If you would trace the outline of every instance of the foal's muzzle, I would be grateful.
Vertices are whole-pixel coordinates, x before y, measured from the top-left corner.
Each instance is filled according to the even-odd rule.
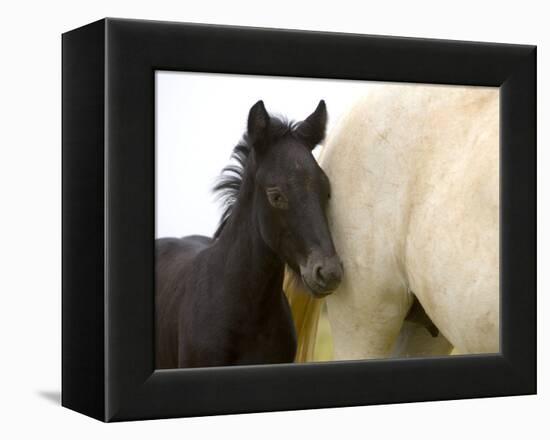
[[[333,292],[339,285],[342,279],[343,273],[343,266],[339,257],[335,255],[328,257],[313,254],[309,257],[305,267],[300,267],[303,281],[306,285],[316,297],[323,297]]]

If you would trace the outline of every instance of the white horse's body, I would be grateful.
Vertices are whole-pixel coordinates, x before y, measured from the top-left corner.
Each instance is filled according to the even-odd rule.
[[[358,102],[330,133],[320,159],[320,164],[331,180],[332,194],[329,212],[329,221],[336,248],[344,263],[345,276],[338,290],[326,298],[334,343],[335,359],[363,359],[389,356],[415,295],[439,330],[460,353],[499,352],[499,144],[498,89],[407,85],[381,85]]]

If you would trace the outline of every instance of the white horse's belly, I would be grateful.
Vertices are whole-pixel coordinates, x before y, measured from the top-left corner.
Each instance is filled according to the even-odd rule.
[[[345,278],[337,292],[327,298],[328,310],[334,337],[336,359],[372,358],[389,355],[412,300],[410,291],[414,292],[428,314],[448,340],[463,353],[498,351],[499,309],[498,260],[498,91],[418,86],[384,86],[360,102],[330,135],[320,161],[331,180],[333,195],[329,215],[335,245],[344,262]]]

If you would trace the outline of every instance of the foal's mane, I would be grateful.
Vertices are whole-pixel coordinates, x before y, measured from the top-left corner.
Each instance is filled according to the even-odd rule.
[[[216,231],[214,234],[214,239],[218,238],[231,215],[241,189],[250,155],[252,150],[247,133],[245,133],[242,139],[234,148],[231,154],[230,160],[230,164],[224,167],[213,188],[213,192],[221,203],[223,211]],[[294,129],[298,126],[299,122],[289,121],[284,118],[270,116],[269,125],[268,142],[272,144],[288,134],[292,135]]]

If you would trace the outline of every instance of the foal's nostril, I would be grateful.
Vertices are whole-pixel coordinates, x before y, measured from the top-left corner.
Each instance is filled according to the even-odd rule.
[[[325,280],[323,274],[323,269],[322,265],[317,265],[314,270],[315,277],[316,281],[320,284],[324,284]]]

